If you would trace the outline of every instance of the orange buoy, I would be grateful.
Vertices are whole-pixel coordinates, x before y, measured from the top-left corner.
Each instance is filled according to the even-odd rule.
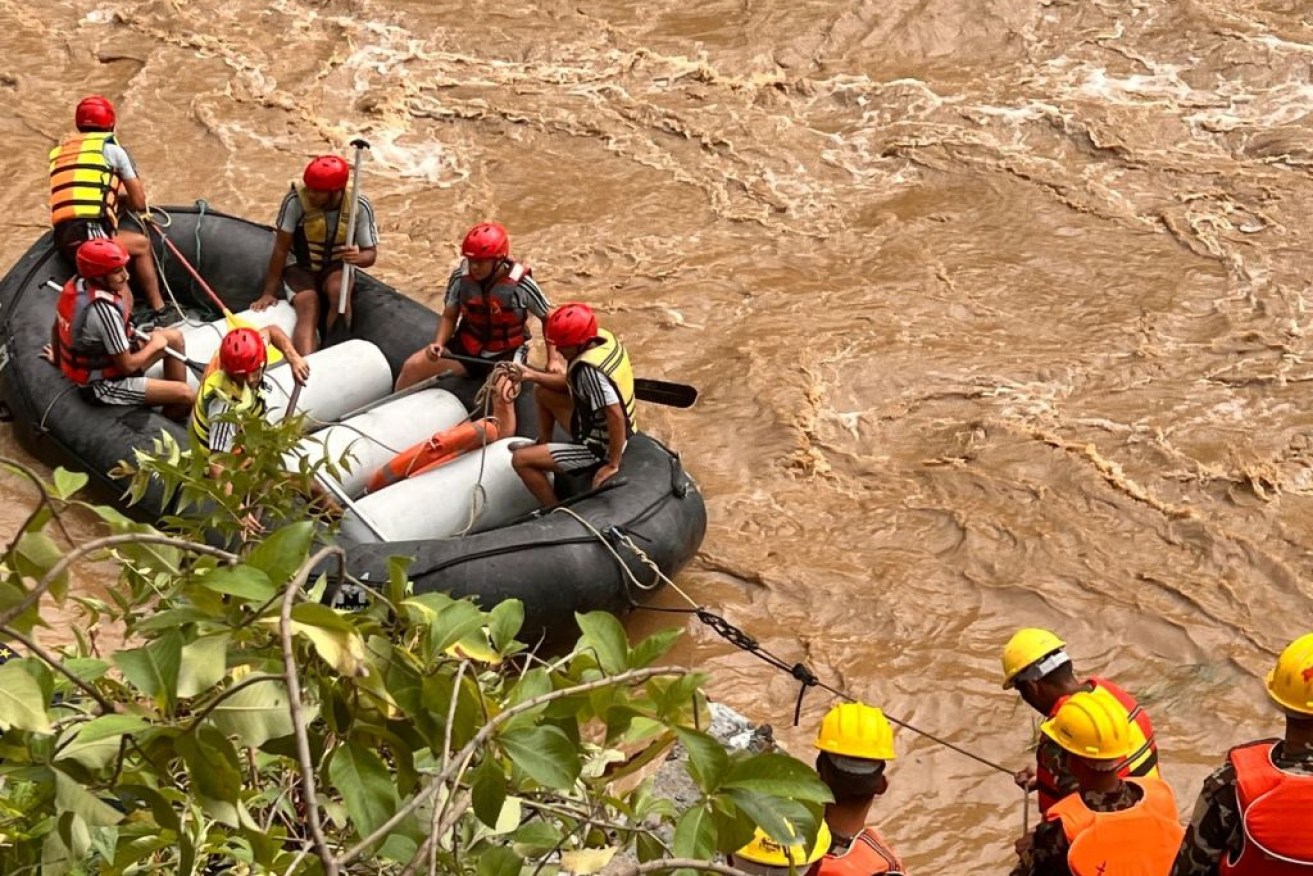
[[[412,476],[428,471],[450,462],[465,453],[495,442],[501,437],[497,422],[492,419],[482,419],[472,422],[465,422],[440,432],[402,452],[374,473],[369,479],[367,491],[372,493]]]

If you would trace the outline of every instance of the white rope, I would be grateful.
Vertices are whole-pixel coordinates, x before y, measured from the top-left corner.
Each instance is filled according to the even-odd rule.
[[[683,598],[692,608],[697,609],[701,607],[684,591],[662,572],[656,563],[624,533],[617,530],[621,543],[630,549],[640,561],[654,572],[656,577],[653,583],[647,584],[640,581],[603,533],[571,508],[560,506],[551,509],[551,513],[563,513],[575,519],[589,531],[616,560],[629,582],[641,591],[648,592],[655,590],[664,582]]]

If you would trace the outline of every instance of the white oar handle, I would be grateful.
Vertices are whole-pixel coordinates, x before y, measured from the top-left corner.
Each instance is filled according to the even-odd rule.
[[[355,149],[351,190],[348,201],[344,206],[349,212],[349,217],[346,236],[346,247],[354,246],[355,231],[359,213],[358,202],[360,183],[361,160],[363,151],[370,148],[368,143],[362,139],[355,139],[351,144]],[[341,287],[338,304],[338,316],[344,315],[353,286],[354,274],[354,265],[346,264],[343,268]]]

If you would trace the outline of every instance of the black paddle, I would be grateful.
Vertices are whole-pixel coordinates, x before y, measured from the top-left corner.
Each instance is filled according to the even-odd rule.
[[[698,398],[698,390],[691,385],[646,378],[635,378],[634,383],[635,395],[639,400],[679,408],[687,408],[692,406]],[[494,364],[498,360],[490,360],[456,354],[444,348],[443,357],[464,364],[487,366]]]

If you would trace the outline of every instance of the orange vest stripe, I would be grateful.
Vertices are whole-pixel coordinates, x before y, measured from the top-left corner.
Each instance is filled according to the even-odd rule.
[[[113,132],[90,132],[71,136],[50,152],[50,171],[51,189],[49,202],[52,227],[74,219],[103,219],[113,227],[117,226],[116,208],[121,180],[104,156],[104,149],[107,144],[115,142]]]
[[[1144,797],[1129,809],[1110,813],[1096,812],[1088,808],[1078,792],[1069,795],[1052,807],[1045,820],[1059,820],[1069,844],[1068,866],[1073,876],[1163,876],[1170,871],[1185,831],[1178,822],[1174,796],[1169,786],[1159,779],[1132,779],[1126,781],[1142,789]]]
[[[903,876],[906,870],[897,855],[874,828],[866,828],[855,837],[847,850],[841,854],[828,854],[811,866],[807,876],[882,876]]]
[[[460,315],[457,336],[465,352],[477,356],[480,352],[500,353],[523,346],[529,338],[526,328],[527,309],[515,306],[515,292],[522,278],[532,274],[527,266],[511,262],[508,270],[496,280],[486,292],[470,277],[462,275],[459,289]]]
[[[1239,747],[1231,751],[1229,759],[1236,773],[1236,790],[1244,831],[1244,843],[1240,856],[1233,862],[1224,855],[1219,868],[1220,876],[1311,876],[1313,872],[1313,831],[1309,827],[1313,811],[1313,776],[1291,774],[1279,769],[1271,760],[1276,741],[1268,740]]]

